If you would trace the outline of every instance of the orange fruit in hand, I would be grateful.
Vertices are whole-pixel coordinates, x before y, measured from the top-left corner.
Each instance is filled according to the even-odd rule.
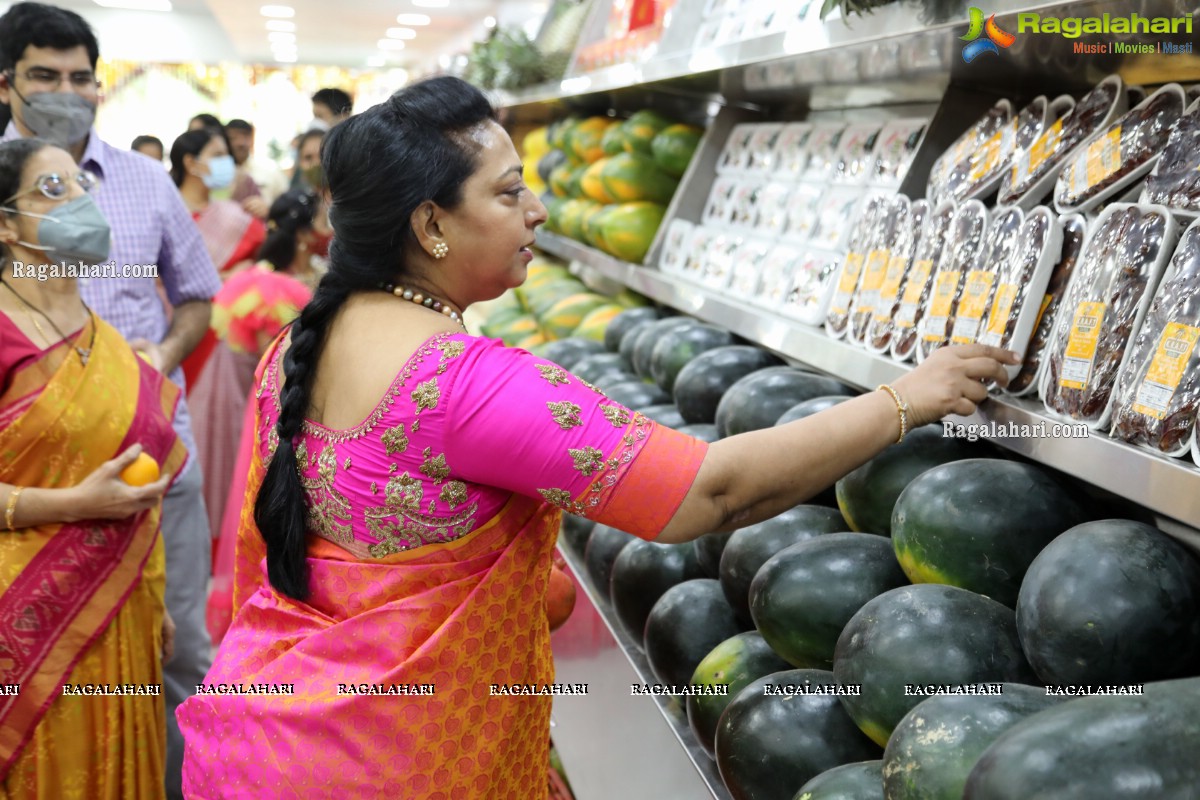
[[[138,455],[136,459],[121,472],[120,476],[123,481],[132,486],[143,486],[153,482],[159,478],[160,473],[157,461],[149,455],[143,452]]]

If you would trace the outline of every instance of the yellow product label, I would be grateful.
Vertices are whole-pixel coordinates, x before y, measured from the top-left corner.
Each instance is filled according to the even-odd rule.
[[[987,310],[987,305],[995,277],[994,273],[976,269],[968,274],[959,303],[951,339],[952,343],[961,344],[973,343],[978,333],[980,325]]]
[[[1083,390],[1088,387],[1096,354],[1103,321],[1106,311],[1106,304],[1099,302],[1080,302],[1073,316],[1059,383],[1061,387]]]
[[[1003,152],[1003,143],[1007,131],[1003,128],[998,131],[980,147],[978,151],[971,156],[971,167],[968,178],[971,184],[977,183],[994,172],[1001,159]]]
[[[1052,294],[1045,294],[1040,305],[1039,311],[1032,330],[1036,332],[1040,328],[1043,318],[1054,299]]]
[[[1006,283],[998,287],[990,310],[984,336],[981,341],[992,346],[999,346],[1003,344],[1004,338],[1016,299],[1019,293],[1019,285]]]
[[[924,340],[930,342],[942,342],[945,338],[946,332],[945,328],[956,296],[960,275],[957,271],[949,270],[941,270],[936,277],[929,310],[926,320]]]
[[[879,294],[879,301],[874,312],[874,319],[878,321],[886,320],[897,300],[908,261],[903,255],[896,254],[890,257],[883,281]]]
[[[1154,356],[1137,392],[1133,410],[1159,420],[1164,419],[1170,402],[1182,379],[1192,352],[1200,335],[1200,328],[1173,322],[1166,326],[1161,336]]]
[[[861,285],[855,307],[855,313],[869,313],[874,310],[878,302],[880,289],[884,280],[889,259],[889,250],[878,249],[873,251],[866,257]]]
[[[1041,165],[1055,153],[1062,134],[1063,121],[1061,117],[1030,146],[1028,172],[1035,173]]]
[[[845,314],[849,309],[850,298],[857,286],[859,277],[864,263],[863,253],[851,252],[846,256],[830,310],[833,314]]]
[[[1088,146],[1086,160],[1086,173],[1089,186],[1096,186],[1113,174],[1120,170],[1122,164],[1120,143],[1121,139],[1121,126],[1117,125],[1105,135]]]
[[[910,272],[901,301],[901,305],[896,318],[897,325],[902,328],[909,328],[914,327],[918,307],[932,271],[933,261],[928,259],[915,261]]]

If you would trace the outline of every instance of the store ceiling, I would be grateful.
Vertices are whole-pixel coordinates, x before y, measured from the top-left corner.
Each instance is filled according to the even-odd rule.
[[[199,60],[210,63],[231,60],[252,64],[274,64],[290,60],[287,41],[293,33],[295,63],[357,68],[391,66],[420,67],[435,64],[440,57],[461,52],[486,34],[489,22],[503,27],[525,25],[544,16],[547,0],[344,0],[332,4],[323,0],[272,0],[295,11],[291,17],[273,18],[278,23],[294,23],[294,30],[268,30],[269,18],[262,13],[264,0],[169,0],[171,11],[103,7],[95,0],[49,0],[56,5],[76,11],[94,27],[100,39],[102,55],[108,58],[176,62]],[[430,18],[427,25],[402,25],[396,21],[399,14],[419,14]],[[165,0],[101,0],[107,6],[158,4]],[[442,7],[427,7],[438,2],[447,4]],[[407,28],[409,32],[391,31],[397,28]],[[275,29],[293,27],[276,24]]]

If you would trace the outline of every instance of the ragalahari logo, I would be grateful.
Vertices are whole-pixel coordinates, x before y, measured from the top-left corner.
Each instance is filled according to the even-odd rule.
[[[988,17],[985,22],[983,11],[978,8],[970,6],[969,10],[970,20],[970,27],[968,33],[960,39],[969,42],[962,51],[963,58],[966,63],[970,63],[979,56],[987,52],[999,54],[1000,48],[1009,48],[1015,41],[1016,36],[999,28],[996,23],[994,14]]]

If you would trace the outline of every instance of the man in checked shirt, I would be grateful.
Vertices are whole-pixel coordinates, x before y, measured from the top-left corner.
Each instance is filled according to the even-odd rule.
[[[156,265],[172,309],[169,321],[153,277],[111,277],[80,279],[80,289],[86,303],[177,384],[184,384],[180,363],[209,328],[211,298],[222,285],[194,223],[166,172],[153,161],[103,142],[92,128],[100,93],[95,71],[99,44],[86,22],[73,12],[37,3],[18,3],[0,18],[0,102],[11,107],[12,117],[1,139],[38,136],[70,152],[80,166],[101,179],[92,196],[112,226],[113,242],[110,258],[120,276],[124,265]],[[182,739],[175,721],[174,710],[202,681],[211,663],[211,643],[204,620],[211,556],[210,533],[201,492],[201,471],[190,456],[163,503],[162,527],[167,563],[166,606],[176,626],[174,657],[163,666],[168,738],[166,783],[168,797],[181,797]],[[181,399],[173,425],[191,455],[196,452],[187,407]]]

